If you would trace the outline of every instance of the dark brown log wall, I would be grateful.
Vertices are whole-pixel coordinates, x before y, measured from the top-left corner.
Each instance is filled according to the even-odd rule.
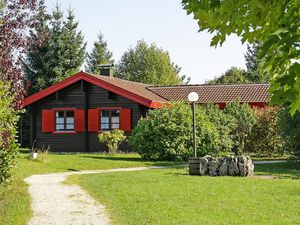
[[[88,109],[102,107],[119,107],[131,109],[131,124],[133,129],[135,127],[139,119],[145,112],[145,108],[137,103],[120,96],[116,99],[109,99],[109,91],[86,82],[78,82],[70,86],[35,103],[30,106],[29,110],[31,121],[31,146],[34,141],[37,148],[47,148],[49,144],[51,151],[60,152],[90,152],[105,151],[106,149],[105,145],[98,143],[97,132],[86,132],[70,134],[64,134],[46,133],[42,132],[42,110],[46,109],[61,108],[69,108]],[[122,144],[120,147],[121,150],[126,151],[130,150],[128,144]],[[129,135],[130,131],[125,134]]]

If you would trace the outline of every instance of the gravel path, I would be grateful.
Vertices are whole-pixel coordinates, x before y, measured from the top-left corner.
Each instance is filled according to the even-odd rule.
[[[33,216],[28,224],[31,225],[95,225],[105,225],[110,223],[110,219],[106,211],[105,206],[100,204],[91,198],[88,193],[78,186],[76,185],[66,185],[62,184],[68,175],[76,174],[110,173],[111,172],[140,170],[164,168],[166,167],[140,167],[136,168],[127,168],[102,170],[71,172],[49,174],[37,175],[32,175],[24,180],[29,184],[29,190],[32,200],[31,206],[33,211]]]

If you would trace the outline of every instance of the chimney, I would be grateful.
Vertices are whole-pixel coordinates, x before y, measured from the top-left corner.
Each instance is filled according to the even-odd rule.
[[[100,67],[100,75],[106,76],[113,77],[113,73],[114,65],[113,63],[109,64],[100,64],[99,69]]]

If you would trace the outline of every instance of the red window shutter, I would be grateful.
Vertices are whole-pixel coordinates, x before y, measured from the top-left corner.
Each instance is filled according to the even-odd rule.
[[[99,131],[99,113],[98,109],[89,109],[88,112],[88,131],[95,132]]]
[[[75,126],[75,131],[78,132],[84,132],[85,130],[85,117],[84,119],[85,114],[85,110],[80,109],[76,109],[74,112]]]
[[[55,128],[55,123],[54,118],[55,120],[54,114],[54,110],[42,110],[42,132],[52,132],[55,130],[54,126]]]
[[[120,130],[127,131],[131,131],[131,109],[121,109],[120,112]]]

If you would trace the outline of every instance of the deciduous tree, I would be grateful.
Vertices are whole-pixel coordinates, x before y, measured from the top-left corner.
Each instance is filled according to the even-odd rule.
[[[172,62],[168,53],[154,44],[148,45],[145,41],[141,40],[137,44],[134,48],[129,48],[122,56],[120,61],[117,65],[116,76],[123,79],[149,84],[164,85],[181,84],[189,81],[189,79],[185,80],[187,77],[179,75],[180,69],[177,65]]]
[[[28,34],[36,25],[43,15],[44,10],[44,2],[35,0],[7,0],[5,6],[0,12],[0,18],[1,22],[0,31],[0,79],[5,83],[10,83],[11,87],[10,92],[15,95],[14,108],[19,109],[22,103],[24,93],[23,78],[23,68],[24,52],[27,46],[31,44],[28,38]],[[37,42],[41,43],[43,40],[43,36]]]
[[[219,77],[214,78],[214,79],[206,82],[209,84],[224,83],[224,84],[235,83],[249,83],[249,81],[247,78],[247,72],[244,70],[239,68],[233,67],[232,67]]]
[[[247,41],[251,44],[258,40],[262,44],[259,55],[261,62],[262,70],[273,75],[271,91],[272,93],[272,100],[274,103],[281,104],[285,102],[290,105],[290,113],[293,114],[297,111],[300,111],[300,87],[299,83],[300,77],[300,64],[298,60],[300,58],[299,43],[299,29],[300,25],[299,16],[300,2],[297,0],[280,1],[276,0],[265,1],[261,0],[241,0],[237,1],[227,0],[182,0],[183,7],[189,14],[193,14],[199,25],[200,31],[207,31],[214,34],[211,43],[212,47],[225,42],[227,36],[231,34],[237,34],[243,42]]]
[[[0,182],[9,181],[12,169],[15,163],[15,159],[18,152],[18,145],[16,140],[17,136],[17,124],[19,111],[21,107],[24,93],[23,78],[23,68],[24,52],[26,48],[30,43],[28,37],[28,33],[32,31],[35,26],[43,15],[44,10],[44,2],[37,0],[8,0],[0,7],[5,7],[0,10]],[[41,37],[37,42],[41,43],[44,37]]]

